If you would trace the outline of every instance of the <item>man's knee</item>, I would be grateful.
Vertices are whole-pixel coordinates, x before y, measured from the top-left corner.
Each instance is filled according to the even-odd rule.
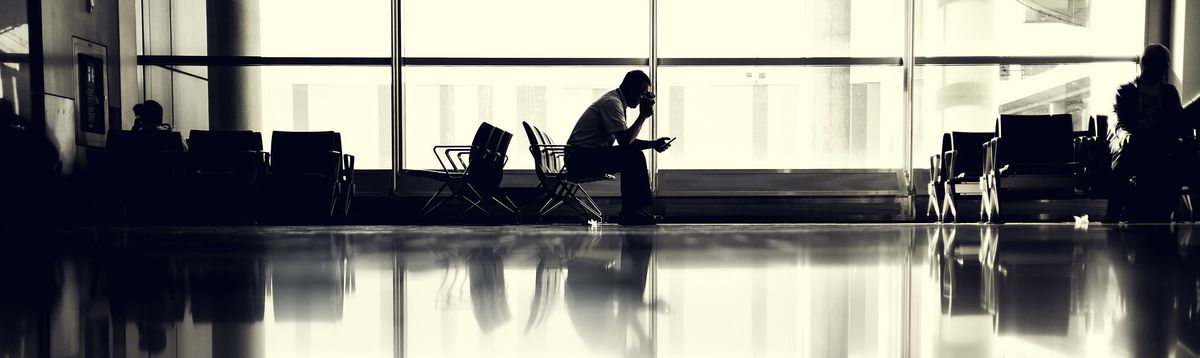
[[[646,159],[641,150],[630,149],[626,149],[622,150],[622,160],[626,165],[633,166],[639,166],[645,169],[646,165]]]

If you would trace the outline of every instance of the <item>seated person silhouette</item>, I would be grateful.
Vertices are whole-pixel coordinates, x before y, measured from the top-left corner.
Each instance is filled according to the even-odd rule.
[[[17,113],[13,102],[5,98],[0,98],[0,167],[4,168],[4,174],[0,176],[0,207],[0,231],[12,226],[33,227],[29,225],[47,218],[46,211],[52,206],[51,201],[52,196],[46,194],[60,172],[61,165],[57,147],[47,136],[45,131],[33,128],[28,121]]]
[[[566,168],[573,173],[580,175],[597,175],[620,172],[621,178],[622,209],[618,223],[625,225],[653,225],[655,220],[649,209],[652,203],[647,165],[642,150],[651,149],[661,152],[670,147],[669,139],[665,137],[650,141],[636,139],[644,123],[653,113],[654,95],[650,90],[651,82],[649,76],[638,69],[627,73],[619,87],[604,94],[587,108],[577,121],[567,142]],[[625,108],[640,108],[637,117],[632,123],[626,122]]]
[[[1107,221],[1129,220],[1134,221],[1167,221],[1175,204],[1179,186],[1178,170],[1182,169],[1176,152],[1180,138],[1190,136],[1190,128],[1183,123],[1179,91],[1167,81],[1171,56],[1169,50],[1161,44],[1151,44],[1146,46],[1139,61],[1140,73],[1136,79],[1121,86],[1117,91],[1114,109],[1117,119],[1109,140],[1109,148],[1112,155],[1111,164],[1117,185],[1109,202]]]
[[[133,110],[135,114],[135,120],[131,131],[171,131],[171,125],[163,123],[163,117],[164,111],[162,106],[157,102],[153,100],[148,100],[145,103],[134,105]]]

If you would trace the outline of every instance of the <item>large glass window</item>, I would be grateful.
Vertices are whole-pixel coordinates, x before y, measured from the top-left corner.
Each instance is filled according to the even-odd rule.
[[[209,36],[231,37],[219,40],[230,47],[221,51],[223,55],[328,57],[386,57],[391,55],[391,0],[344,0],[336,2],[313,0],[259,0],[224,2],[212,2],[217,8],[210,7],[207,0],[158,0],[140,2],[139,23],[143,37],[139,53],[149,55],[209,55]],[[237,27],[228,27],[218,33],[207,27],[209,15],[222,17],[227,24],[239,23]]]
[[[0,25],[0,97],[12,103],[17,113],[26,118],[31,118],[31,105],[30,68],[28,58],[30,52],[29,33],[29,27],[26,1],[10,1],[4,3],[4,15],[0,16],[3,21]]]
[[[918,0],[916,4],[916,28],[914,48],[917,66],[913,74],[913,162],[915,167],[928,167],[928,156],[939,151],[941,134],[950,131],[991,131],[997,115],[1072,113],[1077,131],[1085,128],[1089,116],[1110,114],[1116,87],[1136,76],[1136,67],[1132,61],[1140,52],[1144,39],[1145,1],[1027,0],[944,1]]]
[[[269,145],[269,132],[274,130],[291,131],[322,131],[331,130],[341,133],[344,152],[355,155],[357,162],[356,167],[362,169],[385,169],[391,167],[391,100],[390,69],[386,67],[331,67],[269,66],[261,68],[261,114],[265,145]]]
[[[1087,117],[1110,112],[1113,88],[1137,74],[1133,61],[1144,42],[1145,0],[972,0],[751,0],[734,3],[711,0],[617,0],[599,5],[549,0],[486,1],[482,0],[352,0],[341,2],[257,0],[238,12],[247,28],[236,52],[250,56],[287,56],[296,64],[254,67],[262,129],[267,139],[271,130],[337,130],[344,134],[346,150],[358,156],[360,168],[391,168],[393,153],[400,152],[404,168],[437,168],[432,145],[469,143],[478,124],[487,121],[515,134],[508,169],[531,168],[521,121],[529,121],[564,143],[581,112],[598,96],[617,86],[624,72],[637,68],[656,74],[657,112],[642,133],[679,138],[671,150],[655,157],[658,170],[713,169],[903,169],[907,159],[922,168],[946,130],[989,130],[995,117],[1003,113],[1071,113],[1081,129]],[[209,55],[208,17],[227,13],[204,0],[138,1],[139,53],[149,55]],[[140,71],[147,99],[156,99],[168,106],[168,120],[181,130],[207,128],[208,67],[162,66],[157,62]],[[393,46],[399,46],[402,81],[394,84],[388,66]],[[19,27],[0,33],[0,51],[19,44]],[[322,58],[352,60],[344,66],[312,66]],[[915,70],[906,74],[901,62],[910,46]],[[5,85],[20,64],[4,60]],[[401,100],[402,113],[392,113],[393,91]],[[402,131],[401,143],[392,143],[393,129]],[[912,42],[906,42],[908,22],[913,25]],[[399,18],[391,18],[393,3],[399,6]],[[400,31],[393,45],[393,24]]]
[[[532,169],[532,160],[522,122],[527,122],[542,129],[560,144],[565,143],[578,118],[590,104],[603,94],[617,87],[626,72],[635,68],[600,66],[510,67],[427,67],[409,67],[404,71],[405,106],[404,149],[407,168],[439,168],[438,163],[431,150],[434,145],[465,145],[470,143],[479,124],[486,121],[515,135],[508,151],[509,159],[506,169]],[[637,110],[628,110],[628,118],[635,118]]]
[[[807,168],[901,168],[903,156],[895,155],[903,149],[902,69],[896,66],[760,66],[756,67],[662,67],[659,72],[658,103],[655,119],[660,135],[678,138],[670,150],[659,155],[660,169],[784,169]]]
[[[916,29],[914,49],[917,56],[1036,56],[1057,55],[1080,56],[1135,56],[1144,39],[1145,0],[986,0],[968,1],[916,0]]]
[[[401,32],[404,56],[415,57],[633,57],[645,58],[649,52],[649,2],[645,0],[614,0],[594,3],[554,0],[512,0],[504,1],[482,0],[401,0]]]
[[[903,24],[904,2],[895,0],[850,1],[844,0],[754,0],[733,2],[713,0],[660,0],[658,16],[659,57],[746,57],[879,56],[899,56],[903,54],[904,37]]]
[[[1116,90],[1121,83],[1131,80],[1136,73],[1136,65],[1128,62],[1111,62],[1062,65],[933,65],[916,67],[914,78],[914,166],[928,166],[927,158],[940,150],[941,133],[952,131],[993,131],[996,118],[1001,114],[1049,114],[1068,113],[1072,115],[1076,131],[1087,129],[1087,119],[1094,115],[1107,115],[1111,112]]]

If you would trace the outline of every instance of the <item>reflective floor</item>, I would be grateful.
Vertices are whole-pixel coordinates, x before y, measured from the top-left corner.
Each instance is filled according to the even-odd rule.
[[[0,357],[848,357],[1191,357],[1200,344],[1200,257],[1200,228],[1191,226],[1005,225],[666,225],[648,228],[564,226],[481,227],[159,228],[78,230],[7,238],[0,257]]]

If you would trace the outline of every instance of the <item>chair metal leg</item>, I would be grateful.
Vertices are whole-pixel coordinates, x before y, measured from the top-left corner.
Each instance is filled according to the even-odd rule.
[[[583,199],[584,197],[590,205],[590,209],[597,218],[597,221],[603,222],[603,212],[598,205],[582,186],[578,186],[579,190],[583,195]]]
[[[432,208],[429,206],[436,200],[434,199],[439,199],[440,194],[448,187],[448,183],[443,183],[443,184],[434,195],[430,197],[420,210],[421,216],[427,215],[434,209],[439,206],[446,200],[444,199],[440,200],[437,205]]]
[[[1180,194],[1180,197],[1184,207],[1184,211],[1181,213],[1182,218],[1177,216],[1175,221],[1180,221],[1189,222],[1194,221],[1195,216],[1190,193],[1184,192]]]
[[[554,204],[545,209],[545,205],[543,210],[539,212],[539,216],[543,216],[547,214],[557,208],[565,202],[564,200],[557,198],[553,198],[552,200],[547,202],[547,206],[552,203]]]
[[[991,190],[991,213],[989,216],[989,221],[993,223],[1003,223],[1003,216],[1001,211],[1000,198],[1001,198],[1000,191],[1000,179],[998,178],[992,177]]]
[[[466,214],[473,208],[479,209],[481,211],[486,215],[491,215],[491,212],[482,206],[486,199],[469,183],[464,183],[463,186],[475,195],[476,200],[466,197],[465,193],[460,193],[459,197],[465,202],[471,204],[459,214],[461,216]]]

